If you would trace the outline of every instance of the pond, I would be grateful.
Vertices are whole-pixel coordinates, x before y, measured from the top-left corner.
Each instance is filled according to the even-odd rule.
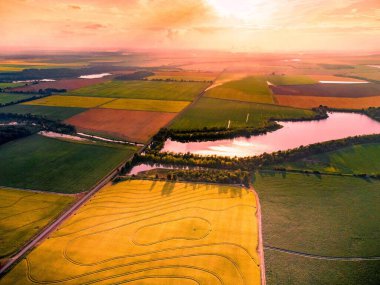
[[[171,140],[167,140],[162,151],[178,153],[188,153],[203,155],[235,156],[240,157],[260,155],[265,152],[269,153],[281,150],[286,150],[296,148],[302,145],[305,146],[310,144],[360,135],[380,134],[380,123],[364,115],[356,113],[330,112],[327,119],[317,121],[287,122],[278,122],[283,128],[263,135],[255,136],[248,138],[242,137],[212,141],[200,142],[191,142],[183,143]]]

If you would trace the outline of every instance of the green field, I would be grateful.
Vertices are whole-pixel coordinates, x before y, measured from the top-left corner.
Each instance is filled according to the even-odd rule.
[[[165,112],[172,113],[176,113],[181,111],[190,103],[186,101],[177,101],[159,100],[137,99],[117,99],[112,101],[101,106],[100,108],[117,109],[127,110],[146,111]]]
[[[4,93],[0,93],[0,104],[5,104],[13,102],[15,102],[26,99],[30,98],[36,95],[30,94],[16,94]]]
[[[294,162],[285,163],[279,166],[291,170],[305,170],[314,171],[314,170],[325,173],[363,174],[380,174],[380,159],[373,159],[376,158],[380,158],[380,144],[373,143],[375,144],[366,144],[350,146],[336,151],[324,153],[307,157]]]
[[[57,107],[65,107],[86,108],[94,108],[114,100],[114,98],[98,98],[94,97],[72,96],[54,95],[27,102],[21,104],[24,105],[42,106]]]
[[[235,128],[254,127],[256,128],[265,126],[271,117],[282,119],[288,118],[311,117],[315,114],[312,111],[308,110],[265,104],[249,103],[225,100],[210,98],[201,98],[198,102],[175,120],[171,128],[179,130],[200,129],[206,127],[210,128],[213,127],[227,127],[229,119],[231,121],[230,128]],[[248,124],[246,122],[247,114],[249,114]]]
[[[260,259],[257,252],[258,243],[255,195],[250,191],[241,187],[186,183],[176,183],[161,181],[130,180],[104,187],[82,207],[36,248],[1,280],[1,284],[147,284],[183,285],[200,284],[210,285],[217,284],[231,285],[260,284]]]
[[[0,89],[11,87],[9,88],[16,87],[17,87],[25,85],[26,84],[21,82],[19,83],[5,82],[7,83],[0,82]]]
[[[87,110],[82,108],[64,107],[41,106],[35,105],[28,105],[16,104],[18,105],[13,105],[0,108],[0,113],[7,113],[26,114],[30,114],[40,116],[44,116],[50,119],[59,120],[63,120]]]
[[[348,177],[278,173],[270,172],[264,172],[255,174],[254,187],[259,194],[262,210],[264,246],[268,246],[321,256],[334,257],[365,257],[380,256],[380,212],[378,208],[380,201],[380,181]],[[350,285],[379,284],[380,278],[380,261],[334,261],[322,259],[316,259],[265,249],[267,284],[343,284]]]
[[[69,142],[56,139],[48,138],[38,135],[34,135],[29,137],[10,142],[0,146],[0,170],[0,185],[4,186],[67,193],[75,193],[89,190],[93,185],[105,176],[120,163],[132,155],[136,149],[135,147],[128,147],[124,146],[114,147],[99,145]]]
[[[171,82],[149,81],[111,81],[82,88],[70,92],[66,95],[84,96],[105,97],[121,98],[140,99],[171,100],[191,101],[203,90],[208,86],[208,83],[198,82]]]
[[[268,81],[274,85],[298,85],[311,84],[315,84],[319,82],[315,80],[310,77],[301,75],[297,76],[291,75],[292,76],[284,75],[272,75],[274,76],[269,76],[267,77],[267,81]]]
[[[210,89],[205,93],[205,96],[215,98],[241,101],[263,103],[267,103],[269,104],[274,103],[273,98],[271,92],[268,87],[265,77],[254,76],[250,76],[242,79],[228,82]]]
[[[41,193],[5,188],[0,188],[0,258],[8,256],[12,254],[17,250],[43,227],[56,217],[59,213],[73,201],[75,197],[46,193]]]

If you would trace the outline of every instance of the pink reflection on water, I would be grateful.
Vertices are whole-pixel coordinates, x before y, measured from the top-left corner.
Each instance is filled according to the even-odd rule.
[[[258,155],[265,152],[269,153],[274,151],[292,149],[300,146],[337,139],[345,138],[351,136],[374,134],[380,134],[380,123],[372,119],[365,115],[352,113],[341,113],[335,112],[329,114],[329,118],[324,120],[316,121],[292,122],[279,122],[284,127],[276,131],[259,136],[254,136],[250,138],[239,138],[215,141],[182,143],[169,140],[166,141],[163,151],[169,151],[179,153],[185,153],[189,152],[194,154],[207,155],[234,156],[241,157]]]

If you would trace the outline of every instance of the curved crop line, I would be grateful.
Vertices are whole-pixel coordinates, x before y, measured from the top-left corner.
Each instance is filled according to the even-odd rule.
[[[87,233],[81,236],[86,236],[95,234],[112,230],[119,228],[136,223],[163,216],[186,210],[193,209],[198,209],[207,211],[218,212],[225,211],[233,208],[240,207],[252,207],[244,204],[242,205],[236,205],[228,207],[229,208],[214,210],[216,209],[211,209],[200,207],[187,207],[180,209],[167,212],[141,219],[133,221],[128,222],[120,225],[105,229]],[[116,221],[123,220],[124,220],[124,218],[121,218],[110,221],[104,222],[104,223],[89,227],[89,228],[80,230],[66,234],[58,235],[50,238],[58,238],[67,236],[75,234],[81,232],[85,231],[85,230],[97,228],[99,225],[108,224]],[[79,237],[76,237],[73,239],[77,239],[81,237],[80,235]]]
[[[183,193],[187,193],[189,194],[181,195],[176,195],[172,197],[164,199],[163,201],[162,197],[158,197],[153,201],[157,201],[160,203],[155,203],[154,207],[155,206],[162,204],[167,204],[167,202],[172,200],[176,201],[179,200],[183,201],[183,197],[196,197],[210,195],[221,195],[218,193],[207,193],[203,195],[199,195],[199,193],[190,193],[187,191],[183,191]],[[92,204],[108,204],[106,203],[123,204],[128,203],[128,205],[135,205],[137,206],[135,207],[127,207],[130,208],[138,208],[142,206],[138,206],[136,205],[140,204],[146,205],[147,202],[152,202],[153,200],[144,200],[140,202],[134,202],[130,203],[129,201],[98,201],[92,202],[86,207],[81,211],[80,211],[76,213],[81,213],[93,208],[97,208],[99,206],[91,207]],[[111,207],[114,208],[121,208],[119,207]],[[120,207],[124,209],[126,207]],[[230,197],[225,197],[228,198],[232,198]],[[129,199],[131,198],[127,198],[125,199]]]
[[[42,210],[50,208],[50,206],[46,206],[48,207],[44,207],[33,209],[28,210],[14,214],[9,215],[4,217],[1,217],[0,221],[10,218],[15,217],[19,215],[21,215],[26,213],[35,211]]]
[[[0,208],[7,208],[11,207],[15,205],[25,198],[32,196],[37,195],[37,193],[33,193],[31,194],[25,195],[21,197],[15,201],[11,204],[5,206],[1,206]]]
[[[154,205],[153,205],[149,208],[144,208],[140,210],[133,211],[129,211],[126,213],[132,213],[146,210],[154,210],[158,207],[160,207],[173,204],[176,205],[176,203],[186,201],[190,201],[195,198],[208,196],[212,195],[213,196],[217,196],[217,193],[209,193],[202,195],[198,195],[192,196],[194,195],[188,195],[191,196],[185,199],[180,199],[183,197],[181,196],[176,198],[175,200],[168,203],[166,201],[162,201],[162,203],[158,203]],[[134,203],[123,202],[112,202],[115,204],[120,204],[124,205],[124,206],[120,207],[110,206],[112,205],[106,206],[107,205],[101,206],[88,206],[80,212],[78,212],[78,214],[87,211],[91,209],[102,208],[123,209],[127,209],[131,208],[132,209],[137,208],[141,208],[147,205],[146,204],[142,206],[132,207],[125,207],[126,203],[128,203],[128,205],[133,205]],[[222,198],[228,199],[232,198],[230,197],[224,197]],[[107,214],[110,215],[117,215],[117,213],[112,213],[114,214]],[[103,202],[107,204],[107,201]]]
[[[81,284],[86,285],[87,285],[116,278],[134,274],[160,269],[164,269],[183,268],[192,269],[204,272],[209,274],[216,278],[219,282],[219,283],[223,285],[225,284],[219,275],[211,271],[201,267],[192,266],[188,265],[172,265],[168,266],[162,266],[152,267],[136,270],[110,276],[101,278],[87,282]],[[176,278],[177,275],[167,275],[172,277],[169,278]],[[112,283],[115,284],[119,284],[117,283]],[[157,276],[161,276],[163,275],[159,275]],[[143,278],[146,276],[142,276]]]
[[[285,249],[276,247],[268,246],[264,246],[264,249],[269,250],[286,253],[288,254],[300,256],[314,259],[327,260],[348,261],[373,261],[380,260],[380,256],[366,257],[348,257],[330,256],[326,256],[318,255],[302,252]]]
[[[78,233],[78,232],[93,228],[98,226],[117,221],[131,218],[136,217],[150,213],[154,211],[164,210],[168,208],[175,208],[179,206],[187,205],[192,203],[199,202],[207,200],[215,200],[232,199],[230,198],[204,198],[186,202],[186,203],[175,204],[169,207],[164,205],[157,208],[155,207],[147,209],[142,210],[122,212],[109,214],[97,215],[93,215],[95,216],[81,218],[76,220],[71,223],[61,227],[63,229],[78,223],[82,221],[89,220],[87,219],[93,220],[93,218],[101,217],[118,216],[131,213],[140,213],[135,215],[129,215],[126,217],[122,217],[115,219],[106,221],[91,227],[84,228],[74,232],[67,234],[61,235],[57,235],[54,237],[60,237],[69,235],[73,233]],[[187,207],[182,209],[169,211],[163,214],[172,213],[178,211],[182,211],[182,210],[191,208],[192,207]],[[193,207],[195,208],[207,210],[212,211],[223,211],[227,209],[216,210],[198,207]],[[161,216],[159,215],[155,215],[151,218]],[[256,208],[255,206],[246,206]]]
[[[26,224],[24,224],[15,228],[12,228],[12,231],[9,231],[9,233],[13,233],[13,231],[17,230],[22,228],[33,224],[41,221],[47,219],[47,217],[43,217],[41,218],[40,218],[36,220],[30,222]]]
[[[109,214],[94,215],[78,219],[69,224],[67,224],[61,227],[61,229],[63,229],[78,223],[89,219],[93,220],[95,218],[101,217],[105,217],[125,215],[132,213],[138,213],[140,214],[133,215],[129,215],[126,217],[121,217],[117,219],[107,221],[97,225],[100,225],[105,224],[114,221],[121,220],[134,217],[143,215],[151,212],[154,211],[164,210],[168,208],[175,208],[179,206],[187,205],[193,203],[202,201],[207,200],[212,200],[219,199],[217,200],[230,199],[228,198],[209,198],[199,199],[189,198],[187,202],[183,203],[177,203],[179,202],[172,203],[168,203],[171,205],[165,204],[157,206],[159,207],[146,208],[139,210],[131,211],[127,211]],[[100,207],[103,208],[114,208],[112,207]],[[123,209],[125,208],[123,207],[119,207]],[[192,201],[189,199],[193,199]]]
[[[242,206],[247,207],[251,207],[255,208],[255,207],[247,205],[236,205],[223,209],[211,209],[200,207],[191,206],[166,212],[152,216],[151,216],[126,223],[121,225],[98,231],[86,234],[94,234],[123,227],[132,224],[163,216],[191,209],[198,209],[208,211],[219,212],[228,210],[236,207],[240,207]],[[144,215],[146,215],[146,213],[136,215],[127,217],[123,217],[112,220],[109,220],[92,226],[68,233],[59,235],[60,234],[57,234],[53,237],[50,238],[58,238],[67,236],[71,235],[91,229],[97,228],[97,227],[115,222],[124,220],[127,218],[136,217]],[[208,199],[201,199],[198,201],[194,201],[197,202],[204,200],[211,200],[211,198],[206,198]],[[212,198],[218,200],[220,200],[217,198]]]
[[[222,258],[228,261],[236,271],[243,282],[243,284],[246,284],[246,278],[243,274],[237,262],[230,257],[222,254],[216,253],[201,253],[197,254],[190,254],[170,256],[145,260],[139,260],[128,263],[121,264],[107,267],[89,272],[83,273],[78,275],[56,280],[42,281],[37,279],[32,276],[31,270],[31,266],[30,261],[26,257],[27,267],[27,276],[29,280],[33,282],[42,284],[59,283],[70,281],[84,277],[87,277],[96,274],[106,272],[111,270],[118,269],[130,266],[149,263],[153,262],[177,259],[184,258],[192,258],[197,257],[210,256]],[[252,259],[253,262],[258,266],[256,262]]]
[[[185,279],[190,280],[195,282],[196,284],[201,285],[201,283],[193,277],[184,275],[170,276],[172,275],[152,275],[148,276],[145,276],[136,278],[128,279],[121,281],[122,282],[113,283],[114,285],[118,285],[136,281],[139,281],[147,279],[181,279],[179,280]]]
[[[172,240],[200,240],[205,238],[206,237],[210,234],[212,225],[209,220],[206,219],[201,217],[191,216],[186,216],[184,217],[168,221],[164,221],[152,224],[142,226],[135,230],[135,232],[130,236],[132,236],[131,241],[132,243],[138,246],[148,246],[153,245],[167,241]],[[187,219],[191,219],[191,218],[195,219],[199,219],[202,220],[208,224],[208,230],[203,236],[195,238],[187,237],[173,237],[149,243],[140,243],[135,240],[138,231],[144,228],[155,226],[157,225],[161,225],[169,223]]]

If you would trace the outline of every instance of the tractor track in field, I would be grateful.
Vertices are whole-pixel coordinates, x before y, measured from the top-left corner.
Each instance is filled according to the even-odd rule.
[[[348,257],[330,256],[326,256],[318,255],[290,250],[276,247],[266,245],[264,248],[266,250],[281,252],[293,255],[309,258],[323,260],[345,261],[380,261],[380,256],[366,257]]]

